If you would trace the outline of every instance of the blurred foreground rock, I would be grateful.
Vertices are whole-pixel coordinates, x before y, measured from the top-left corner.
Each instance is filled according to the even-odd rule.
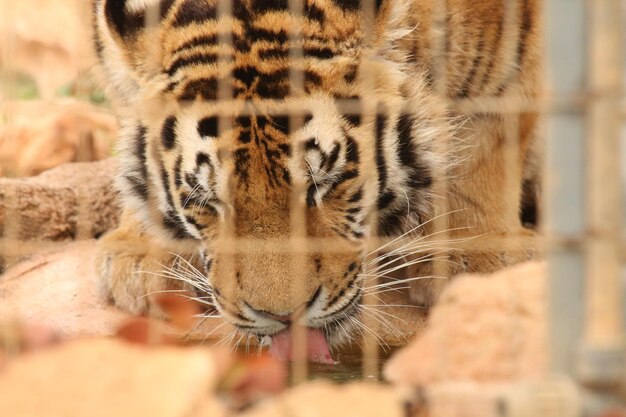
[[[298,386],[276,398],[270,400],[243,414],[242,417],[302,417],[317,416],[366,417],[402,417],[407,415],[404,411],[402,398],[396,390],[391,387],[378,385],[370,383],[357,383],[339,386],[331,383],[319,381]]]
[[[547,370],[547,276],[545,263],[530,262],[509,268],[488,276],[467,275],[456,278],[443,292],[438,305],[432,310],[426,330],[407,347],[396,354],[385,367],[385,375],[388,380],[402,385],[429,386],[450,381],[468,381],[484,383],[499,383],[533,379],[543,377]]]
[[[96,339],[71,342],[23,356],[7,363],[0,373],[0,390],[2,397],[0,404],[0,416],[38,417],[109,416],[192,417],[218,417],[226,414],[213,394],[218,378],[216,359],[207,349],[198,348],[148,347],[136,345],[112,339]]]

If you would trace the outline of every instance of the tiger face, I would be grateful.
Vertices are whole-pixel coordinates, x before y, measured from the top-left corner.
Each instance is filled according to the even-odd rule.
[[[276,335],[296,319],[312,329],[322,329],[329,343],[339,343],[349,332],[362,300],[368,238],[376,235],[391,236],[414,227],[428,206],[433,156],[430,143],[445,127],[431,112],[425,81],[415,74],[407,74],[392,45],[394,39],[374,34],[374,39],[365,42],[358,1],[309,0],[303,3],[303,17],[290,14],[287,0],[234,0],[230,17],[219,16],[217,0],[122,1],[97,1],[97,43],[104,70],[109,72],[111,92],[125,132],[121,145],[122,169],[118,182],[125,204],[141,216],[146,227],[157,236],[188,242],[199,253],[207,284],[198,286],[199,291],[210,292],[218,312],[240,329],[260,337]],[[376,25],[384,25],[390,12],[382,6]],[[147,28],[142,25],[151,16],[158,16],[158,24]],[[297,39],[288,35],[295,25],[301,32]],[[345,110],[345,101],[360,110]],[[233,100],[221,100],[225,89]],[[375,102],[362,95],[367,88]]]

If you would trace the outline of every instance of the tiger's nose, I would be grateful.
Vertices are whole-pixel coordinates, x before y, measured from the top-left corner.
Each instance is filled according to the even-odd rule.
[[[307,310],[311,307],[320,296],[321,292],[321,287],[320,285],[309,300],[299,308],[294,311],[286,313],[282,312],[277,314],[269,311],[256,309],[246,302],[246,306],[259,316],[265,317],[282,323],[288,325],[295,321],[297,322],[299,319],[306,315]]]

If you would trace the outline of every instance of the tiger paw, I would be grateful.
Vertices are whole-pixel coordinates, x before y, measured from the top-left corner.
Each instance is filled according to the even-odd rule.
[[[161,318],[166,318],[166,314],[159,305],[159,298],[166,293],[186,292],[193,293],[195,288],[187,281],[192,279],[190,273],[195,267],[186,260],[179,256],[165,251],[153,249],[155,245],[147,241],[144,235],[140,240],[130,234],[120,227],[104,236],[98,243],[96,258],[96,266],[100,281],[102,291],[115,306],[135,315],[149,315]]]

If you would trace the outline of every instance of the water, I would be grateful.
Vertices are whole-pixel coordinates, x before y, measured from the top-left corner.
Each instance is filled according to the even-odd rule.
[[[378,376],[370,375],[363,375],[363,360],[361,352],[357,350],[345,350],[347,351],[334,352],[333,357],[338,363],[334,365],[308,364],[309,379],[327,379],[337,383],[342,383],[358,381],[370,379],[374,379]],[[379,367],[379,375],[385,363],[393,353],[393,351],[380,351],[378,359]]]

